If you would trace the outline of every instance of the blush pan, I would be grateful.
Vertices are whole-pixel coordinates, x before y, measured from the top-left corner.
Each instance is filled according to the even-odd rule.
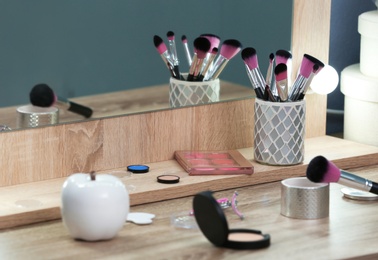
[[[194,215],[197,223],[201,231],[210,242],[216,246],[235,249],[256,249],[265,248],[270,246],[270,234],[262,234],[262,231],[251,229],[229,229],[226,217],[221,207],[212,195],[212,191],[205,191],[195,195],[193,202]]]
[[[184,151],[175,151],[175,158],[177,161],[189,175],[221,175],[244,174],[253,174],[254,169],[252,164],[237,150],[218,151],[191,151],[186,150]]]

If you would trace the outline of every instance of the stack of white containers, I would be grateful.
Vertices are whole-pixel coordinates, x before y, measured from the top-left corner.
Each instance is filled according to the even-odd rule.
[[[367,12],[360,15],[358,21],[358,31],[361,36],[360,63],[346,67],[341,73],[341,91],[345,96],[344,119],[344,138],[350,140],[366,144],[378,146],[378,10]]]

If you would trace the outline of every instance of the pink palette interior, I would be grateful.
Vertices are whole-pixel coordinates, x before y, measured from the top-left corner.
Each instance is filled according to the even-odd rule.
[[[253,174],[253,165],[241,154],[236,150],[231,150],[227,151],[175,151],[175,158],[182,167],[191,175],[219,175],[242,174]]]

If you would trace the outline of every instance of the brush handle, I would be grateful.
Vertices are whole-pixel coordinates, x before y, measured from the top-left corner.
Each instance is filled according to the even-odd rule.
[[[344,170],[340,170],[341,174],[338,183],[349,187],[358,189],[376,194],[378,194],[378,183],[373,182],[367,179],[345,171]]]
[[[82,115],[87,118],[90,118],[93,112],[91,108],[75,103],[71,101],[68,101],[69,106],[68,109],[69,111]]]
[[[378,183],[372,182],[372,186],[370,190],[370,192],[378,195]]]

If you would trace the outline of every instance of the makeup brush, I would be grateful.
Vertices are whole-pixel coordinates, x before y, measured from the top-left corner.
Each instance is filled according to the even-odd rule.
[[[298,75],[290,91],[289,95],[289,99],[291,100],[296,97],[296,96],[300,90],[301,88],[302,90],[313,69],[314,64],[318,64],[319,68],[318,73],[324,66],[324,64],[313,56],[304,53]]]
[[[209,40],[203,37],[197,37],[194,41],[194,53],[192,63],[189,72],[187,80],[192,81],[197,80],[196,76],[198,76],[204,60],[211,47],[211,44]]]
[[[46,84],[41,83],[34,86],[31,91],[29,95],[30,101],[32,105],[40,107],[50,107],[56,104],[64,107],[68,110],[75,113],[82,115],[87,118],[91,117],[93,112],[91,108],[78,104],[63,98],[57,96],[51,88]]]
[[[173,31],[168,31],[167,34],[169,50],[170,57],[172,58],[173,62],[174,70],[176,75],[180,75],[179,68],[179,60],[177,54],[175,38],[175,35]]]
[[[266,79],[265,81],[267,86],[271,87],[272,79],[272,75],[274,59],[275,57],[273,53],[272,52],[269,56],[269,63],[266,75]]]
[[[276,51],[276,65],[282,63],[286,64],[287,68],[288,79],[288,86],[292,85],[291,84],[292,66],[292,55],[289,51],[281,49]]]
[[[154,45],[170,72],[172,77],[173,77],[177,79],[181,78],[176,74],[174,70],[174,63],[171,57],[163,40],[160,36],[155,35],[153,38]]]
[[[220,39],[220,37],[216,35],[208,33],[204,34],[201,34],[200,37],[202,37],[206,38],[210,41],[211,45],[210,50],[212,50],[215,48],[219,49]],[[211,69],[213,65],[212,63],[209,63],[210,55],[211,57],[211,53],[212,52],[208,53],[205,59],[204,58],[203,68],[208,67],[207,71],[208,70]],[[207,66],[208,64],[210,66]],[[205,75],[204,73],[203,75]]]
[[[288,64],[290,61],[292,57],[292,55],[289,51],[283,50],[280,50],[276,51],[276,65],[281,64],[279,63],[283,63],[287,65],[288,67]]]
[[[354,188],[361,190],[370,192],[378,195],[378,184],[372,181],[353,174],[339,169],[336,165],[322,156],[317,156],[311,160],[308,166],[306,171],[306,175],[309,180],[313,182],[320,183],[330,183],[335,182],[349,187]]]
[[[242,47],[241,43],[237,40],[233,39],[228,39],[223,42],[220,48],[220,53],[216,59],[214,63],[214,65],[209,72],[205,77],[205,80],[214,79],[218,78],[221,73],[229,61],[230,60],[240,51]]]
[[[287,65],[283,63],[278,63],[280,64],[276,65],[274,72],[275,73],[276,85],[277,90],[280,100],[281,101],[286,102],[288,98],[288,90],[287,71]]]
[[[319,70],[319,66],[318,64],[314,64],[313,69],[309,77],[306,81],[305,86],[304,84],[303,89],[300,89],[298,93],[293,99],[294,100],[303,100],[304,97],[308,89],[309,88],[314,77],[318,72]]]
[[[274,84],[272,84],[273,66],[275,57],[273,53],[272,52],[269,56],[269,63],[266,75],[264,97],[265,100],[269,100],[275,102],[276,100],[276,98],[274,97],[274,93],[276,92],[275,82]]]
[[[204,78],[208,70],[212,64],[212,63],[216,56],[218,52],[218,48],[214,47],[211,52],[209,56],[208,57],[207,62],[205,66],[198,77],[198,81],[203,81]]]
[[[183,35],[181,39],[183,44],[185,53],[189,67],[191,66],[192,62],[192,56],[189,49],[188,44],[187,38],[186,35]]]
[[[257,54],[255,49],[251,47],[247,47],[242,50],[241,55],[246,67],[247,74],[250,80],[252,86],[255,92],[257,98],[264,99],[265,83],[265,82],[258,65],[258,59]]]

